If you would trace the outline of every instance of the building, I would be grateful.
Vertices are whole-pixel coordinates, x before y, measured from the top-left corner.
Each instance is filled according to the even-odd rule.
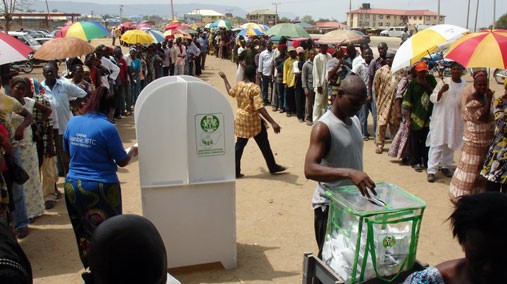
[[[209,23],[222,19],[226,16],[225,15],[213,10],[196,9],[188,13],[184,14],[184,18],[185,22],[190,23],[200,22]]]
[[[319,30],[321,34],[332,30],[339,29],[346,29],[346,25],[343,24],[335,21],[331,21],[333,22],[316,22],[315,25],[315,29]]]
[[[276,24],[274,23],[278,21],[276,12],[269,9],[261,9],[259,10],[255,10],[250,12],[246,15],[247,21],[247,22],[251,22],[270,26]]]
[[[369,5],[363,5],[363,7],[347,13],[347,22],[351,28],[372,28],[381,29],[394,26],[417,26],[421,25],[428,26],[439,24],[443,24],[445,21],[445,16],[440,14],[440,19],[437,19],[438,15],[437,13],[429,10],[408,10],[386,9],[369,8]]]
[[[68,22],[75,22],[82,15],[78,13],[69,13],[57,12],[43,13],[33,12],[35,13],[25,12],[16,12],[12,14],[11,29],[25,28],[26,29],[47,29],[51,30],[60,27],[64,26]],[[0,17],[0,21],[4,22],[4,16],[3,13]]]

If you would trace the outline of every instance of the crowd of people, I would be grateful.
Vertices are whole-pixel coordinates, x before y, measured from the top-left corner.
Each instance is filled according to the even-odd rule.
[[[285,113],[312,127],[309,149],[305,161],[305,176],[319,182],[313,198],[317,244],[322,248],[329,201],[324,192],[326,186],[356,184],[364,196],[374,192],[375,184],[363,170],[363,143],[373,138],[376,154],[384,154],[388,128],[391,141],[388,155],[400,160],[419,172],[426,168],[428,182],[435,182],[439,172],[452,179],[450,183],[451,200],[459,203],[460,197],[487,191],[505,191],[507,181],[505,107],[507,103],[507,92],[495,99],[484,71],[473,74],[473,84],[469,85],[462,79],[463,67],[456,63],[452,67],[452,77],[436,78],[428,72],[428,66],[422,61],[401,72],[391,73],[391,65],[396,52],[381,42],[377,47],[379,56],[375,58],[369,45],[337,47],[305,41],[297,47],[289,46],[285,36],[276,44],[267,37],[244,38],[224,29],[213,31],[200,31],[192,38],[178,38],[155,44],[130,46],[126,55],[121,47],[100,45],[82,61],[78,58],[67,59],[62,75],[56,62],[48,62],[43,69],[44,80],[16,77],[3,67],[0,71],[4,91],[0,91],[0,139],[2,171],[0,178],[0,219],[14,236],[21,239],[29,234],[29,223],[53,207],[62,194],[56,187],[59,177],[65,177],[65,201],[84,268],[90,268],[89,250],[95,230],[101,223],[122,213],[121,190],[116,167],[125,167],[137,153],[137,147],[124,150],[114,121],[130,114],[143,87],[160,77],[180,75],[200,76],[206,67],[206,55],[211,54],[237,64],[236,84],[231,85],[224,73],[218,74],[223,78],[228,94],[237,99],[238,107],[235,124],[236,144],[236,178],[242,178],[241,157],[249,138],[254,138],[261,150],[271,174],[283,172],[287,168],[276,163],[267,135],[267,121],[278,134],[282,129],[265,108],[270,105],[272,112]],[[451,171],[454,151],[463,150],[456,171]],[[368,119],[371,112],[374,127],[369,128]]]

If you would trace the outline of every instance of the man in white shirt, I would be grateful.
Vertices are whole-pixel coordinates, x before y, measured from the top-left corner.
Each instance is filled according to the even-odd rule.
[[[268,41],[266,48],[266,50],[262,51],[259,56],[259,61],[258,72],[262,77],[262,90],[264,105],[270,104],[271,100],[270,99],[273,94],[273,83],[271,79],[272,72],[271,74],[272,67],[271,67],[273,60],[272,56],[273,54],[272,45],[272,41]],[[272,88],[271,89],[271,94],[268,98],[268,87]]]
[[[47,63],[43,69],[43,73],[45,80],[41,82],[41,92],[50,102],[55,111],[57,117],[58,133],[58,137],[55,142],[56,146],[57,154],[61,159],[64,172],[64,177],[67,173],[69,168],[69,157],[63,150],[63,144],[62,144],[64,132],[69,121],[73,116],[70,107],[70,102],[71,98],[83,98],[87,95],[86,91],[66,80],[57,79],[57,71],[54,64]]]
[[[357,75],[362,79],[366,86],[368,86],[370,78],[369,75],[369,64],[373,58],[373,54],[371,48],[367,47],[362,50],[362,54],[353,59],[352,66],[352,72]],[[363,140],[368,140],[369,135],[368,132],[367,127],[368,111],[366,103],[358,113],[358,116],[361,124],[361,128]]]
[[[327,75],[326,68],[327,62],[331,59],[331,55],[327,53],[328,48],[328,44],[320,44],[320,50],[319,54],[315,56],[313,64],[313,85],[315,92],[315,100],[313,108],[313,121],[314,123],[323,115],[326,110],[327,100]]]
[[[104,68],[108,70],[109,74],[104,74],[101,78],[102,85],[111,91],[111,83],[115,81],[117,78],[120,72],[120,68],[109,59],[109,49],[108,47],[103,45],[99,45],[96,49],[95,54],[96,52],[97,59],[98,57],[101,63],[101,64]]]

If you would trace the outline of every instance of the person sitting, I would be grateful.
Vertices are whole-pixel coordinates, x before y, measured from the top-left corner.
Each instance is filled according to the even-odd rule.
[[[507,249],[504,238],[507,233],[507,196],[498,192],[487,192],[476,195],[465,195],[458,199],[454,211],[449,218],[452,228],[453,236],[457,238],[465,254],[465,258],[451,260],[412,274],[405,280],[404,284],[413,284],[486,283],[492,284],[497,283],[504,283],[507,278],[506,260]]]
[[[83,278],[86,284],[92,283],[103,284],[109,284],[118,283],[127,284],[131,283],[156,284],[181,284],[179,281],[167,273],[167,260],[166,249],[159,233],[154,225],[147,219],[141,216],[127,214],[113,217],[100,224],[94,232],[89,250],[89,256],[90,272],[83,273]]]

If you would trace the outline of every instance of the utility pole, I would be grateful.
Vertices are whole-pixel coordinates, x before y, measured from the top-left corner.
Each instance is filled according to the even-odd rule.
[[[122,4],[121,3],[120,8],[119,20],[120,24],[122,21],[123,7],[125,6]]]
[[[475,21],[474,28],[474,32],[476,32],[477,28],[478,13],[479,7],[479,0],[477,0],[476,3],[477,3],[476,10]]]
[[[493,0],[493,20],[492,29],[495,29],[496,17],[496,0]]]
[[[349,0],[349,15],[350,19],[349,24],[349,28],[353,27],[352,26],[352,15],[351,11],[352,5],[352,0]]]
[[[175,18],[174,19],[175,16],[174,11],[173,0],[171,0],[171,15],[172,19],[170,20],[174,20]]]
[[[271,4],[275,6],[275,26],[277,23],[278,18],[278,14],[277,10],[279,4],[280,5],[283,3],[279,2],[274,2]]]
[[[469,27],[469,22],[470,6],[470,1],[472,0],[468,0],[467,16],[466,23],[466,29],[470,28]]]
[[[91,14],[91,21],[94,21],[94,12],[92,9]]]
[[[438,0],[437,3],[437,25],[440,24],[440,0]]]

